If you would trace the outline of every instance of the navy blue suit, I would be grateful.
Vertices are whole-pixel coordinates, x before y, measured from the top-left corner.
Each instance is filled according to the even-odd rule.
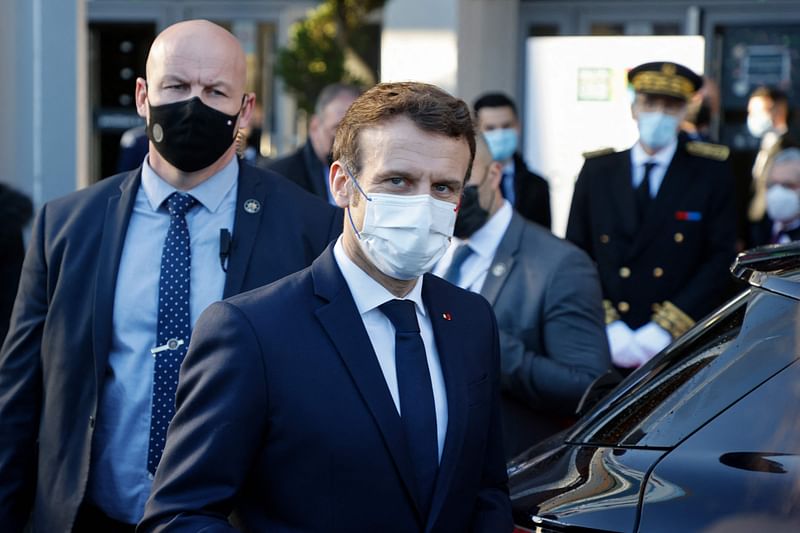
[[[140,182],[139,169],[109,178],[93,186],[48,203],[39,211],[25,260],[9,333],[0,355],[0,521],[3,531],[20,531],[31,514],[34,531],[69,531],[86,490],[94,425],[112,337],[112,313],[117,274],[126,232]],[[342,229],[342,214],[276,175],[240,163],[236,214],[224,292],[228,296],[266,284],[307,266]],[[250,214],[242,208],[246,200],[257,199],[262,209]]]
[[[498,334],[492,310],[486,301],[431,275],[425,275],[422,296],[430,317],[445,379],[449,421],[442,458],[429,516],[423,516],[416,501],[411,460],[401,430],[401,422],[354,300],[329,247],[309,268],[273,284],[209,306],[198,321],[181,373],[176,414],[139,531],[221,531],[229,528],[226,516],[246,531],[295,532],[511,532],[512,526],[501,437],[498,388],[499,373]]]

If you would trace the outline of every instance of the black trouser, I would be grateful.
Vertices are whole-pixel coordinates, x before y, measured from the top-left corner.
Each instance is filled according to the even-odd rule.
[[[75,524],[73,528],[73,533],[135,533],[136,524],[130,524],[118,521],[109,517],[101,510],[95,506],[84,502],[79,509]]]

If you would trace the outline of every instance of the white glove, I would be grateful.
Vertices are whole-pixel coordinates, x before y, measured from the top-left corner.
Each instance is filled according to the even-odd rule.
[[[635,339],[635,333],[623,322],[618,320],[613,322],[607,326],[607,334],[612,361],[615,366],[625,368],[635,368],[641,365],[647,358],[647,354],[638,344]]]
[[[645,354],[645,358],[641,361],[641,365],[646,362],[670,344],[673,340],[671,334],[654,322],[650,322],[636,330],[634,334],[634,341],[642,350]]]

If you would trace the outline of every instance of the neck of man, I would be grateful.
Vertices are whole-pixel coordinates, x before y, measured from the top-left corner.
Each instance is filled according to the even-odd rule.
[[[232,159],[235,155],[236,149],[236,143],[232,143],[231,147],[215,162],[211,165],[203,169],[193,172],[185,172],[175,167],[159,154],[151,141],[149,149],[148,159],[151,167],[159,177],[177,189],[183,191],[189,190],[197,186],[222,170]]]
[[[371,263],[364,254],[352,229],[347,227],[347,221],[343,235],[343,249],[348,256],[357,266],[385,288],[393,295],[399,298],[403,298],[412,290],[418,279],[406,280],[399,280],[386,275]]]

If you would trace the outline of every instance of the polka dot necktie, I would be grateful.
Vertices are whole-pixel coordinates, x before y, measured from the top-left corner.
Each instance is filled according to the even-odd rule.
[[[428,512],[438,472],[438,452],[437,429],[434,397],[424,344],[421,337],[413,301],[394,299],[381,305],[380,309],[389,319],[395,327],[395,351],[396,367],[402,425],[417,480],[419,499],[424,515]]]
[[[150,351],[155,359],[149,448],[148,455],[148,471],[154,475],[163,451],[168,426],[174,414],[174,405],[180,365],[188,347],[191,332],[190,317],[190,238],[185,215],[197,202],[192,196],[175,192],[168,197],[166,201],[170,216],[170,223],[162,253],[159,284],[157,346]]]

